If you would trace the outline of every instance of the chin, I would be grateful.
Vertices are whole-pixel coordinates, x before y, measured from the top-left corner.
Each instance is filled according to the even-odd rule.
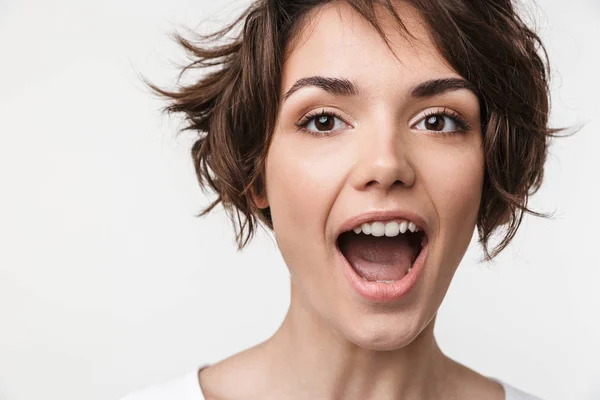
[[[427,325],[427,323],[422,323],[418,315],[407,315],[406,313],[394,316],[387,313],[380,313],[377,315],[362,314],[351,319],[340,321],[342,325],[340,328],[342,335],[349,341],[362,348],[370,350],[388,351],[402,348],[407,346],[414,342],[419,336]],[[354,322],[349,325],[348,321]]]

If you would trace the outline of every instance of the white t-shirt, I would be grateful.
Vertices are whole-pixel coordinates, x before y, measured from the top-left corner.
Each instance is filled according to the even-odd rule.
[[[162,383],[157,384],[130,394],[120,400],[205,400],[198,379],[198,368],[186,374]],[[504,388],[506,395],[505,400],[542,400],[537,397],[533,396],[507,384],[497,379],[489,377],[493,380],[501,384]],[[209,365],[208,364],[200,366],[201,369]]]

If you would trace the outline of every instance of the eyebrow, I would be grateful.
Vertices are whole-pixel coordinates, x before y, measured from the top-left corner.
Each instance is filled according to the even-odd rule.
[[[284,102],[294,93],[304,87],[318,87],[334,95],[349,96],[358,96],[360,93],[359,86],[351,80],[344,78],[317,76],[311,76],[298,79],[294,84],[283,96],[282,101]],[[441,94],[448,91],[463,89],[468,89],[478,96],[478,90],[468,81],[461,78],[441,78],[422,82],[412,87],[410,91],[411,97],[418,98],[423,98],[430,97]]]

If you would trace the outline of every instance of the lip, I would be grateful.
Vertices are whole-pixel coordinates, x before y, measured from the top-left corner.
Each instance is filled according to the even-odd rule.
[[[409,211],[401,210],[374,210],[352,217],[347,220],[339,227],[335,237],[335,243],[336,251],[343,265],[344,274],[355,292],[365,299],[377,303],[386,303],[400,300],[408,295],[413,287],[416,286],[422,273],[428,252],[429,246],[429,227],[423,218],[417,214]],[[419,229],[423,231],[424,235],[423,244],[420,254],[413,264],[412,269],[401,279],[391,284],[380,282],[372,282],[364,281],[351,266],[339,248],[338,239],[341,234],[351,230],[362,223],[374,221],[390,221],[388,220],[402,219],[414,222]]]
[[[400,300],[408,296],[413,288],[417,285],[422,274],[428,253],[429,245],[429,240],[427,235],[425,235],[421,251],[412,268],[403,278],[393,283],[373,282],[363,280],[352,267],[342,253],[336,241],[336,251],[343,264],[343,270],[346,277],[354,291],[366,300],[376,303],[388,303]]]
[[[388,210],[386,211],[373,211],[364,213],[350,218],[341,225],[335,235],[336,244],[339,236],[343,233],[352,229],[362,223],[373,221],[384,221],[398,219],[405,219],[414,222],[417,227],[424,232],[425,236],[429,238],[429,229],[424,219],[417,214],[408,211],[400,210]]]

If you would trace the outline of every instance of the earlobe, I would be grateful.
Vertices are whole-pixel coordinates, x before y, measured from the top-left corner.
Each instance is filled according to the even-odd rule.
[[[257,208],[262,209],[269,207],[269,204],[266,195],[258,195],[254,187],[253,186],[250,190],[250,196],[252,201]]]

